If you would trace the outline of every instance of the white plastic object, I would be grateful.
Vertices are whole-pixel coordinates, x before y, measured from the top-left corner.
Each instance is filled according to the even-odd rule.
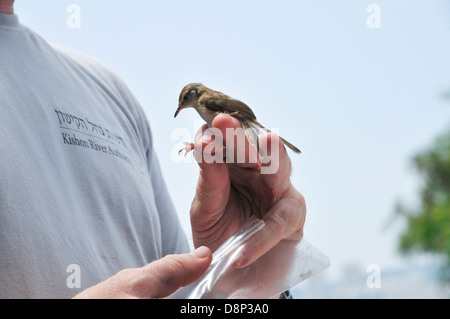
[[[187,289],[190,291],[186,298],[193,299],[253,299],[272,298],[276,296],[329,267],[330,263],[329,258],[303,238],[299,241],[282,240],[264,255],[248,266],[240,269],[234,268],[232,264],[239,255],[244,244],[251,236],[264,227],[264,221],[252,216],[243,226],[214,252],[212,263],[204,275],[197,281],[181,290]],[[178,292],[171,297],[177,298]]]

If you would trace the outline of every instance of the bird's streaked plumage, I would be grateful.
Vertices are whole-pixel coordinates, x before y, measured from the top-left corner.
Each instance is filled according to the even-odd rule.
[[[175,118],[183,108],[193,107],[211,128],[214,117],[220,113],[227,114],[234,117],[240,121],[249,142],[258,147],[258,136],[263,132],[271,132],[258,122],[254,113],[250,107],[244,103],[225,94],[208,88],[202,84],[198,83],[190,83],[183,88],[180,94],[178,107],[174,115]],[[280,141],[296,153],[302,153],[299,149],[284,139],[280,137]]]

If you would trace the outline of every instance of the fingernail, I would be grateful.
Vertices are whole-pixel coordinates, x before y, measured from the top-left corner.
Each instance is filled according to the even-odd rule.
[[[209,249],[207,247],[203,246],[200,247],[191,252],[191,255],[200,259],[206,258],[208,255]]]
[[[204,133],[201,139],[201,142],[204,144],[208,144],[212,142],[212,138],[211,135],[206,133],[205,135]]]
[[[239,256],[239,257],[234,260],[233,265],[234,268],[242,268],[244,267],[246,262],[247,262],[246,257],[242,255]]]

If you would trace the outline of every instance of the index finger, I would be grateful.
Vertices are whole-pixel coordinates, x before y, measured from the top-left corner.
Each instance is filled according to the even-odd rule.
[[[213,128],[219,129],[222,132],[223,140],[226,150],[226,159],[227,163],[232,163],[240,167],[253,168],[259,169],[261,166],[261,161],[258,153],[257,146],[250,143],[247,137],[247,134],[255,134],[251,128],[243,128],[241,121],[235,117],[225,114],[219,114],[214,119],[212,123]]]

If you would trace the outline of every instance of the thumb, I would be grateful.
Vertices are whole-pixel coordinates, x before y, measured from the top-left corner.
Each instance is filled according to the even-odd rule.
[[[202,246],[188,254],[170,255],[153,262],[142,268],[142,274],[131,284],[132,290],[131,294],[139,298],[161,298],[166,297],[173,293],[180,288],[188,285],[198,279],[206,271],[210,264],[212,259],[212,253],[209,248]]]

